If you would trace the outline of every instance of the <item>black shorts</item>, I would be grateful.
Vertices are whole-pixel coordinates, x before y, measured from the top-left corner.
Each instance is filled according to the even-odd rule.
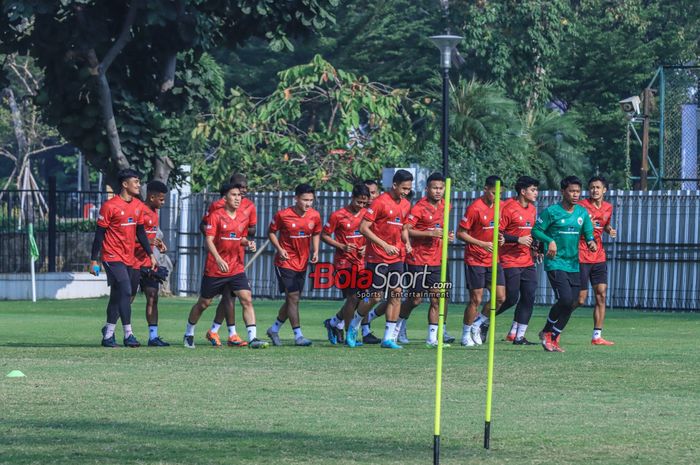
[[[526,267],[518,267],[506,268],[503,270],[504,274],[505,282],[506,287],[519,287],[521,282],[533,282],[537,283],[538,280],[537,271],[534,265]]]
[[[288,293],[297,292],[301,293],[303,291],[305,284],[307,270],[297,271],[291,269],[279,267],[275,267],[278,280],[278,288],[280,293]]]
[[[587,290],[589,281],[592,286],[595,286],[599,284],[608,284],[608,270],[606,262],[592,264],[588,263],[580,263],[580,278],[581,280],[580,285],[582,290]]]
[[[405,272],[405,266],[403,262],[390,263],[392,264],[382,263],[367,263],[365,268],[372,273],[372,287],[366,291],[375,292],[383,292],[389,288],[402,288],[400,276]]]
[[[580,273],[576,272],[568,272],[560,270],[551,270],[546,273],[556,296],[557,300],[564,298],[565,300],[572,299],[577,299],[581,288],[580,286],[581,282]]]
[[[485,289],[491,289],[492,267],[477,266],[473,266],[465,264],[465,271],[467,286],[468,290]],[[503,269],[499,263],[497,270],[497,286],[505,286],[505,278]]]
[[[356,275],[356,280],[359,281],[359,274],[360,270],[348,268],[348,269],[340,268],[342,269],[335,269],[334,274],[334,282],[336,287],[339,287],[345,299],[357,294],[364,290],[357,287],[357,281],[355,288],[351,284],[353,273]]]
[[[435,289],[437,285],[441,282],[440,278],[441,270],[440,266],[407,265],[407,271],[413,275],[413,285],[410,290],[411,293],[416,293],[427,294],[431,289]]]
[[[218,295],[223,294],[227,285],[231,292],[246,290],[250,291],[251,289],[249,281],[245,273],[243,272],[227,277],[217,277],[203,276],[201,284],[200,296],[206,299],[211,299]]]

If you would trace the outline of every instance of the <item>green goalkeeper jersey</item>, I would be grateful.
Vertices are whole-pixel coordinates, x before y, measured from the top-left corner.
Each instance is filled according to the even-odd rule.
[[[558,250],[554,259],[545,255],[544,264],[546,271],[558,270],[568,272],[579,272],[579,239],[582,234],[587,242],[594,240],[594,230],[592,222],[588,213],[584,207],[575,204],[573,211],[569,212],[558,203],[547,208],[540,214],[532,231],[532,237],[544,243],[546,252],[550,242],[555,241]]]

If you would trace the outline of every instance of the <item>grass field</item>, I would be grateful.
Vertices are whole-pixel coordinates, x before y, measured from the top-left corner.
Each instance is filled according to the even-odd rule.
[[[182,334],[191,299],[166,299],[161,304],[161,336],[176,344],[173,348],[105,349],[98,347],[106,300],[0,302],[0,464],[96,463],[177,464],[420,464],[432,463],[435,351],[424,348],[425,306],[417,309],[408,326],[412,342],[402,351],[385,351],[375,346],[355,349],[329,346],[320,323],[338,304],[334,302],[302,303],[304,334],[314,340],[313,348],[292,348],[291,328],[283,328],[284,347],[265,350],[217,349],[206,345],[203,337],[214,311],[207,311],[197,329],[197,350],[181,348]],[[504,342],[497,343],[491,451],[482,450],[487,348],[469,349],[454,347],[444,350],[442,464],[519,464],[698,464],[700,429],[700,388],[699,314],[610,312],[604,334],[618,343],[613,347],[590,346],[591,309],[579,309],[563,337],[564,354],[547,354],[538,346],[518,348]],[[257,302],[260,335],[272,321],[279,303]],[[134,328],[143,343],[147,337],[142,300],[136,301]],[[534,339],[544,319],[544,309],[537,309],[529,336]],[[461,326],[455,310],[447,328],[456,336]],[[499,320],[498,339],[502,338],[512,313]],[[5,378],[14,368],[26,373],[26,378]]]

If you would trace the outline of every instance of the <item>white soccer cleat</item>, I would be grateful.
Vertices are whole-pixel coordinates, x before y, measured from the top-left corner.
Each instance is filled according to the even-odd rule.
[[[478,346],[482,345],[481,332],[481,327],[476,325],[473,325],[471,329],[471,337],[473,341],[474,344]]]
[[[461,340],[461,345],[467,347],[474,347],[475,343],[472,337],[472,333],[470,330],[469,332],[463,333]]]

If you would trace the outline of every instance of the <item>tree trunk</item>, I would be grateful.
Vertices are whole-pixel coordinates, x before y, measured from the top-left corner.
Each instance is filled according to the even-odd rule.
[[[158,156],[155,162],[155,164],[153,176],[153,180],[157,180],[167,184],[169,176],[171,172],[175,167],[174,163],[170,158],[166,156],[164,157]]]

